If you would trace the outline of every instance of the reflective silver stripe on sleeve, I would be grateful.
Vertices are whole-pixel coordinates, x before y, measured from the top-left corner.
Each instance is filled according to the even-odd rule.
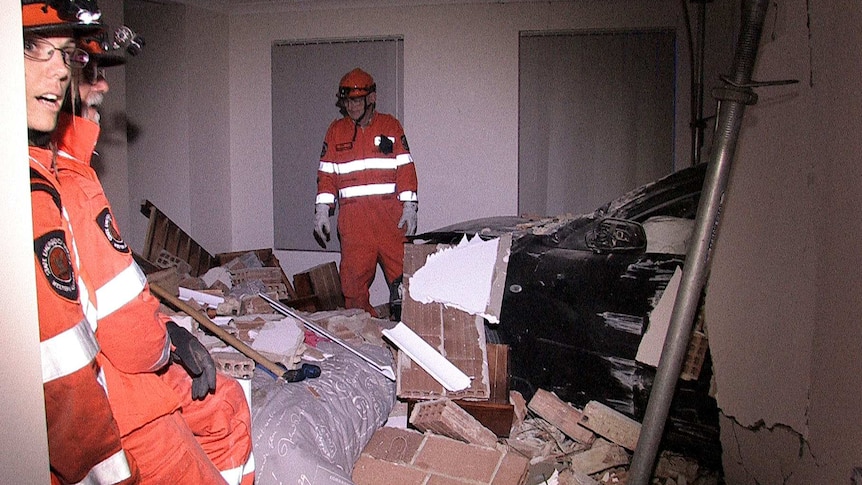
[[[328,193],[321,193],[317,195],[315,202],[317,204],[335,204],[335,195]]]
[[[111,483],[118,483],[131,477],[131,471],[124,451],[121,449],[116,453],[93,467],[84,479],[76,485],[97,485]]]
[[[158,362],[157,362],[148,370],[155,371],[162,368],[166,364],[167,364],[170,357],[171,346],[171,342],[170,338],[165,338],[165,346],[162,352],[162,354]]]
[[[342,198],[348,198],[362,196],[376,195],[391,194],[395,193],[396,186],[393,182],[386,184],[372,184],[356,186],[344,188],[339,190],[339,196]]]
[[[335,173],[335,164],[331,162],[325,162],[321,161],[318,170],[325,173],[331,173],[329,174]]]
[[[397,164],[398,166],[405,165],[413,163],[412,157],[410,153],[406,153],[404,154],[400,154],[396,156]]]
[[[98,309],[98,318],[101,319],[112,313],[131,301],[143,291],[146,281],[146,277],[136,263],[132,262],[130,265],[101,287],[96,290],[96,298]]]
[[[78,277],[79,293],[79,302],[82,306],[82,310],[94,333],[98,329],[98,311],[90,299],[89,295],[90,291],[83,279],[84,278]]]
[[[405,191],[398,194],[398,199],[403,202],[418,202],[418,193],[411,191]]]
[[[86,319],[81,321],[72,328],[61,333],[40,343],[40,349],[42,364],[43,384],[73,373],[87,366],[95,357],[99,351],[99,347],[92,329]]]

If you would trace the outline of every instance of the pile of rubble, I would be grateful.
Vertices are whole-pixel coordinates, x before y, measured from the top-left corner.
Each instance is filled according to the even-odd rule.
[[[510,394],[515,410],[515,418],[508,437],[498,437],[452,400],[444,398],[414,403],[409,414],[410,428],[381,428],[371,439],[354,467],[353,479],[357,485],[367,485],[383,483],[415,484],[434,483],[506,485],[571,485],[626,484],[630,460],[640,432],[640,424],[606,406],[592,401],[581,411],[558,399],[554,394],[540,390],[527,404],[517,391]],[[718,473],[701,468],[696,461],[678,454],[662,451],[651,483],[657,485],[716,485],[722,483]]]
[[[511,427],[503,432],[497,427],[487,427],[469,411],[471,402],[447,397],[427,399],[400,399],[393,411],[395,425],[380,428],[372,437],[355,464],[353,478],[356,485],[387,483],[426,484],[432,479],[454,484],[523,485],[554,484],[567,485],[626,484],[629,464],[640,434],[640,423],[597,401],[591,401],[581,411],[552,393],[539,389],[528,402],[516,391],[508,392],[508,405],[512,410]],[[281,301],[292,296],[284,291],[284,276],[279,267],[265,266],[253,252],[241,255],[222,266],[212,268],[199,277],[192,277],[179,266],[149,274],[149,281],[177,292],[182,287],[217,299],[208,303],[192,298],[189,303],[204,312],[225,330],[287,368],[295,368],[302,361],[322,360],[327,358],[306,340],[315,338],[300,323],[276,313],[268,303],[257,295],[263,292]],[[386,347],[396,356],[397,352],[383,337],[381,331],[386,321],[373,318],[362,310],[337,310],[302,312],[303,316],[321,325],[344,341],[354,345],[365,343]],[[716,485],[723,483],[719,473],[704,468],[691,458],[664,451],[660,455],[651,484],[658,485]],[[253,361],[202,330],[189,319],[188,323],[210,350],[222,371],[239,378],[251,378],[255,367]]]

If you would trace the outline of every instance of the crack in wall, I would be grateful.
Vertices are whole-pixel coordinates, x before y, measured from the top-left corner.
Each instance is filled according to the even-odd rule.
[[[803,462],[808,456],[817,467],[818,463],[817,457],[813,453],[809,443],[805,436],[790,426],[782,423],[776,423],[768,426],[762,419],[750,425],[745,425],[739,422],[737,418],[720,411],[722,416],[729,419],[731,423],[731,433],[736,455],[733,462],[741,469],[747,480],[756,485],[768,485],[774,481],[763,482],[761,476],[748,466],[753,460],[746,459],[750,454],[750,450],[746,451],[746,441],[749,448],[757,445],[756,441],[741,435],[739,430],[744,430],[755,435],[766,432],[780,432],[796,440],[795,462],[785,463],[780,460],[774,460],[776,473],[780,476],[782,484],[787,485],[792,483],[799,469],[786,469],[803,466]],[[779,441],[781,437],[762,437],[766,440],[774,439]],[[806,407],[806,424],[808,421],[808,411]],[[756,467],[760,470],[760,465]]]

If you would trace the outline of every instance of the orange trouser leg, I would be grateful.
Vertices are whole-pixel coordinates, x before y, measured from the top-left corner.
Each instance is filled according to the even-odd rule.
[[[175,412],[169,415],[163,416],[133,431],[122,438],[122,443],[127,452],[133,455],[141,473],[141,483],[147,485],[174,485],[179,484],[202,485],[225,484],[223,478],[204,452],[189,429],[179,412]]]
[[[222,472],[227,472],[244,466],[252,453],[251,432],[251,418],[247,400],[239,383],[234,378],[218,373],[215,393],[209,395],[203,400],[191,400],[191,379],[180,365],[172,365],[162,378],[177,392],[181,400],[182,416],[200,445],[217,469]]]
[[[377,261],[377,254],[372,247],[358,242],[343,243],[342,248],[341,262],[339,271],[346,308],[359,308],[368,312],[373,316],[377,315],[370,303],[369,288],[374,279]]]
[[[403,245],[406,241],[404,228],[398,229],[397,224],[402,212],[402,204],[393,197],[384,199],[371,199],[343,204],[340,210],[338,223],[342,249],[340,271],[343,292],[345,299],[345,306],[349,308],[361,308],[376,316],[375,312],[369,301],[369,288],[374,279],[378,262],[382,265],[388,284],[403,272]]]

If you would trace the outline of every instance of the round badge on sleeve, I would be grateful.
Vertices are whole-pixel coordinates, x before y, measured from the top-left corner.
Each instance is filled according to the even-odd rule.
[[[125,243],[115,225],[113,217],[108,208],[104,208],[97,217],[97,223],[109,242],[118,252],[127,253],[130,251],[128,245]]]
[[[65,240],[65,235],[63,231],[57,230],[48,233],[34,240],[34,248],[37,259],[50,285],[59,296],[70,300],[78,300],[78,288],[69,250]]]

